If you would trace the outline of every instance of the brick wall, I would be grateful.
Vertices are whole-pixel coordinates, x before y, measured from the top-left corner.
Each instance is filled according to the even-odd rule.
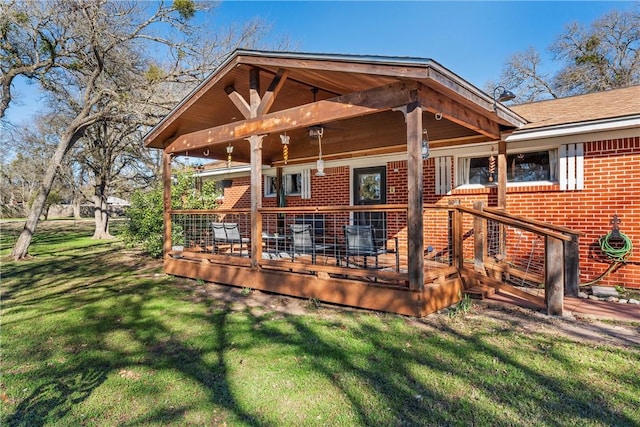
[[[598,240],[611,230],[611,220],[616,213],[621,221],[620,228],[631,240],[634,246],[634,250],[627,264],[608,275],[600,284],[607,285],[624,285],[628,287],[640,288],[640,137],[588,142],[584,144],[584,189],[575,191],[560,191],[558,185],[534,187],[512,187],[507,189],[507,208],[508,212],[570,228],[585,233],[580,238],[580,282],[585,283],[594,279],[607,270],[609,265],[601,259]],[[447,197],[460,199],[463,204],[471,205],[474,200],[483,200],[489,205],[496,205],[497,199],[495,189],[483,189],[479,190],[454,190],[452,195]],[[425,195],[425,201],[432,196]]]
[[[607,285],[623,285],[640,289],[640,137],[620,139],[588,142],[584,144],[584,190],[574,191],[560,191],[558,185],[543,186],[511,187],[507,189],[507,210],[511,213],[567,227],[585,233],[580,239],[580,282],[584,283],[593,280],[605,271],[609,265],[600,258],[598,239],[611,231],[610,221],[615,213],[621,221],[620,228],[633,241],[634,251],[628,263],[607,276],[600,284]],[[311,176],[311,199],[306,200],[296,196],[287,196],[287,206],[348,205],[350,200],[349,167],[326,168],[326,177]],[[436,195],[434,182],[435,172],[434,158],[424,161],[424,203],[446,206],[451,199],[459,199],[464,206],[472,206],[474,201],[482,201],[491,206],[497,206],[497,188],[454,190],[447,196]],[[395,161],[387,163],[387,204],[407,203],[407,161]],[[225,189],[224,208],[250,208],[249,177],[234,180],[233,187]],[[425,230],[425,242],[435,241],[438,248],[444,243],[433,235],[433,230]],[[434,230],[446,236],[446,226],[439,220]],[[275,206],[275,198],[263,198],[263,206]]]

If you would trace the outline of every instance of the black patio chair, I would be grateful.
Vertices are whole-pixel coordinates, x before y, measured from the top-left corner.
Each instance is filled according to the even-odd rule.
[[[346,265],[349,266],[349,258],[362,257],[364,269],[368,268],[367,258],[371,257],[375,258],[375,269],[379,269],[379,256],[383,254],[389,253],[386,249],[376,246],[374,228],[370,225],[345,225],[344,231],[346,246],[345,254],[346,260]],[[395,253],[396,261],[396,271],[399,271],[399,255],[396,249]]]
[[[315,243],[312,233],[312,228],[311,224],[290,224],[292,258],[292,262],[296,255],[305,254],[311,254],[313,264],[317,263],[316,262],[317,253],[325,254],[328,252],[332,252],[336,248],[332,245],[320,244]]]

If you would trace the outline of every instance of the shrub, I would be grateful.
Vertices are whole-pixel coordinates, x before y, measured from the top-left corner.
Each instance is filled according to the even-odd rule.
[[[132,198],[131,205],[127,211],[129,221],[127,229],[123,232],[123,239],[129,245],[139,244],[151,256],[157,258],[161,257],[163,252],[163,190],[160,184],[149,190],[135,192]],[[216,207],[220,192],[216,189],[215,181],[204,181],[200,187],[196,186],[196,178],[191,170],[187,170],[176,173],[172,187],[171,195],[172,199],[172,209],[212,209]],[[173,234],[182,232],[174,226]]]

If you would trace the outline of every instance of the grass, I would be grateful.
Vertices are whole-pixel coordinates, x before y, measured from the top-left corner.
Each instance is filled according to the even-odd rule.
[[[183,426],[187,425],[268,426],[399,426],[535,425],[640,426],[640,348],[616,347],[576,341],[541,333],[524,332],[508,321],[482,316],[436,316],[428,322],[394,315],[331,310],[314,303],[306,315],[287,315],[266,306],[260,310],[235,308],[231,301],[201,297],[203,287],[194,281],[162,275],[159,264],[123,247],[120,242],[91,241],[91,224],[44,222],[35,237],[30,260],[16,263],[6,258],[19,225],[1,224],[0,248],[2,256],[1,403],[0,426]]]

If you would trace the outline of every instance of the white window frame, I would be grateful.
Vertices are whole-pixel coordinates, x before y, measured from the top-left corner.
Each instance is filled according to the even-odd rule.
[[[536,147],[532,149],[508,150],[507,156],[528,153],[549,152],[549,164],[550,180],[528,181],[507,181],[507,187],[515,187],[538,186],[553,185],[558,183],[560,150],[558,146]],[[497,150],[491,151],[490,147],[485,146],[483,150],[480,150],[463,155],[458,155],[455,159],[456,181],[456,188],[461,189],[471,189],[488,188],[497,186],[497,178],[494,183],[482,184],[468,184],[468,173],[469,163],[471,159],[476,158],[489,157],[492,153],[496,159],[496,179],[498,174],[497,170],[498,156]]]
[[[301,196],[303,189],[303,172],[297,172],[295,173],[283,174],[282,178],[285,182],[285,196]],[[264,197],[276,197],[277,190],[272,192],[273,185],[272,183],[278,178],[273,175],[264,175]],[[287,192],[287,188],[292,188],[292,180],[294,175],[299,175],[298,182],[298,192]]]

